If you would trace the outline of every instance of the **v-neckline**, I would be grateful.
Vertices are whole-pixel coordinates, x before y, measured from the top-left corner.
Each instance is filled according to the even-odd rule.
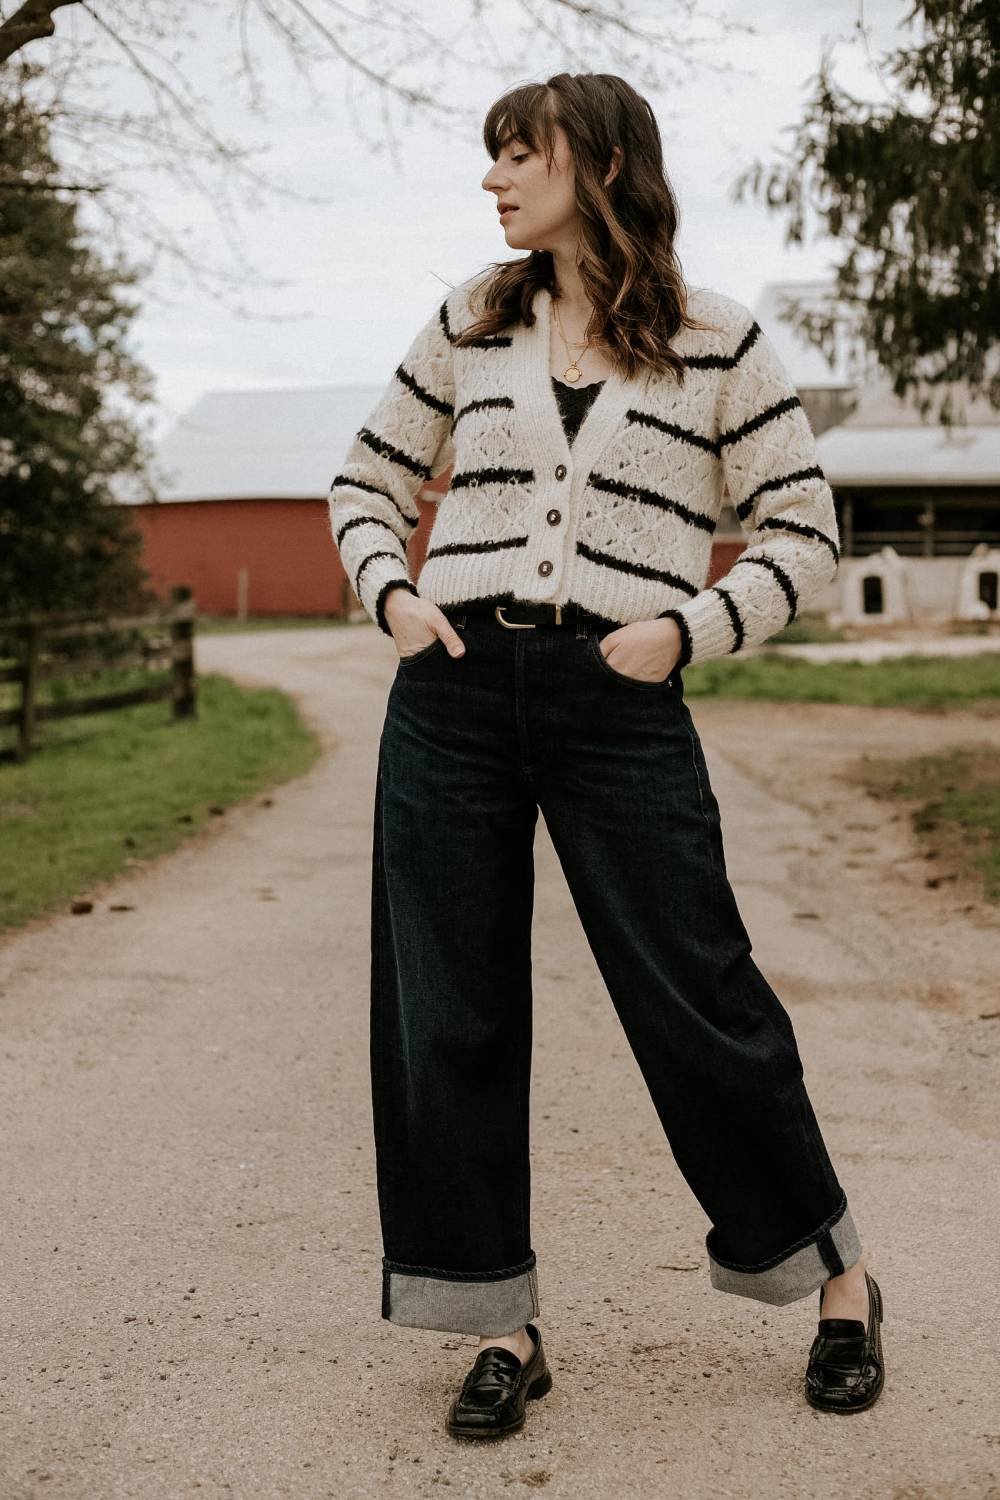
[[[536,321],[533,326],[517,325],[514,336],[515,369],[526,436],[540,472],[545,472],[555,457],[583,475],[583,482],[601,451],[619,428],[629,404],[636,394],[636,381],[626,381],[615,368],[609,372],[586,412],[571,447],[564,426],[556,392],[552,384],[550,347],[552,298],[548,288],[539,288],[531,302]]]

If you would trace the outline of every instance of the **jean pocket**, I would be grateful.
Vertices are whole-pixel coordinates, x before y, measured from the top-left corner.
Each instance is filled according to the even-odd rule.
[[[423,648],[403,656],[399,655],[399,666],[406,666],[422,660],[428,657],[438,648],[444,648],[444,642],[441,636],[436,636],[433,641]]]
[[[663,679],[650,681],[636,678],[620,672],[611,666],[601,649],[601,637],[593,632],[588,638],[591,653],[602,670],[613,679],[637,689],[645,691],[661,692],[672,687],[673,683],[672,674]]]

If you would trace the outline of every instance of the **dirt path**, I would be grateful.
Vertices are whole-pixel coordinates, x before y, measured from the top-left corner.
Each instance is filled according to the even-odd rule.
[[[792,1011],[812,1095],[886,1300],[887,1392],[877,1407],[848,1421],[812,1412],[799,1393],[816,1311],[812,1301],[774,1310],[712,1291],[703,1265],[704,1218],[676,1171],[574,912],[542,821],[537,842],[533,1218],[545,1339],[556,1384],[518,1437],[469,1453],[442,1430],[446,1401],[471,1360],[472,1337],[396,1328],[379,1319],[380,1255],[368,1097],[367,940],[371,808],[376,746],[394,662],[391,642],[370,628],[222,636],[199,641],[199,665],[295,691],[331,749],[303,779],[221,819],[184,849],[100,892],[91,917],[57,917],[0,945],[4,1335],[0,1366],[0,1495],[19,1497],[354,1496],[484,1496],[540,1489],[554,1497],[921,1497],[1000,1496],[1000,1412],[994,1312],[1000,1021],[977,1018],[998,1008],[998,920],[951,882],[930,891],[900,818],[836,780],[845,756],[993,739],[997,721],[839,708],[691,702],[723,811],[727,858],[758,961]]]

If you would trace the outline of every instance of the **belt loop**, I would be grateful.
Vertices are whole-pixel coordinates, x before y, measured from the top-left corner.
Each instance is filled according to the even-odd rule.
[[[586,627],[586,611],[579,606],[576,611],[576,639],[581,640],[586,639],[587,632]]]

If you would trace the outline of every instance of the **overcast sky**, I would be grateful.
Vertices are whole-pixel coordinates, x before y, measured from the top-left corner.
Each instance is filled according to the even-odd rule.
[[[482,117],[492,100],[512,83],[561,71],[619,71],[650,100],[663,135],[666,165],[682,208],[678,248],[684,273],[696,285],[711,285],[753,306],[766,281],[827,276],[838,248],[827,240],[785,248],[783,219],[753,202],[730,202],[732,180],[756,157],[771,161],[791,139],[781,131],[798,120],[825,41],[837,41],[835,77],[857,96],[877,101],[886,95],[855,30],[861,0],[762,0],[734,11],[759,29],[752,39],[738,33],[708,51],[695,48],[681,80],[658,92],[646,87],[637,64],[632,72],[596,48],[580,62],[539,41],[527,67],[506,70],[503,52],[524,12],[513,0],[496,0],[488,9],[494,56],[436,80],[442,95],[466,108],[470,123],[450,130],[397,116],[400,162],[369,148],[383,134],[379,108],[372,87],[349,81],[342,63],[317,60],[307,79],[271,50],[265,53],[268,118],[250,113],[236,79],[235,4],[216,2],[192,12],[193,38],[184,41],[183,68],[204,98],[215,129],[228,139],[267,146],[258,164],[271,177],[330,200],[314,207],[265,198],[238,216],[248,256],[265,278],[285,278],[284,287],[246,285],[243,295],[263,317],[246,320],[160,268],[148,284],[155,294],[134,326],[133,347],[157,379],[156,431],[161,432],[208,390],[384,381],[445,290],[491,262],[512,257],[495,213],[495,198],[479,185],[489,163],[480,135]],[[160,215],[218,260],[227,253],[206,201],[162,176],[141,175]],[[908,6],[893,0],[863,0],[873,57],[914,36],[902,23]],[[431,29],[454,21],[453,10],[421,0],[411,9]],[[71,22],[85,36],[86,15]],[[733,72],[719,73],[718,60],[733,64]],[[63,31],[72,11],[56,13]]]

